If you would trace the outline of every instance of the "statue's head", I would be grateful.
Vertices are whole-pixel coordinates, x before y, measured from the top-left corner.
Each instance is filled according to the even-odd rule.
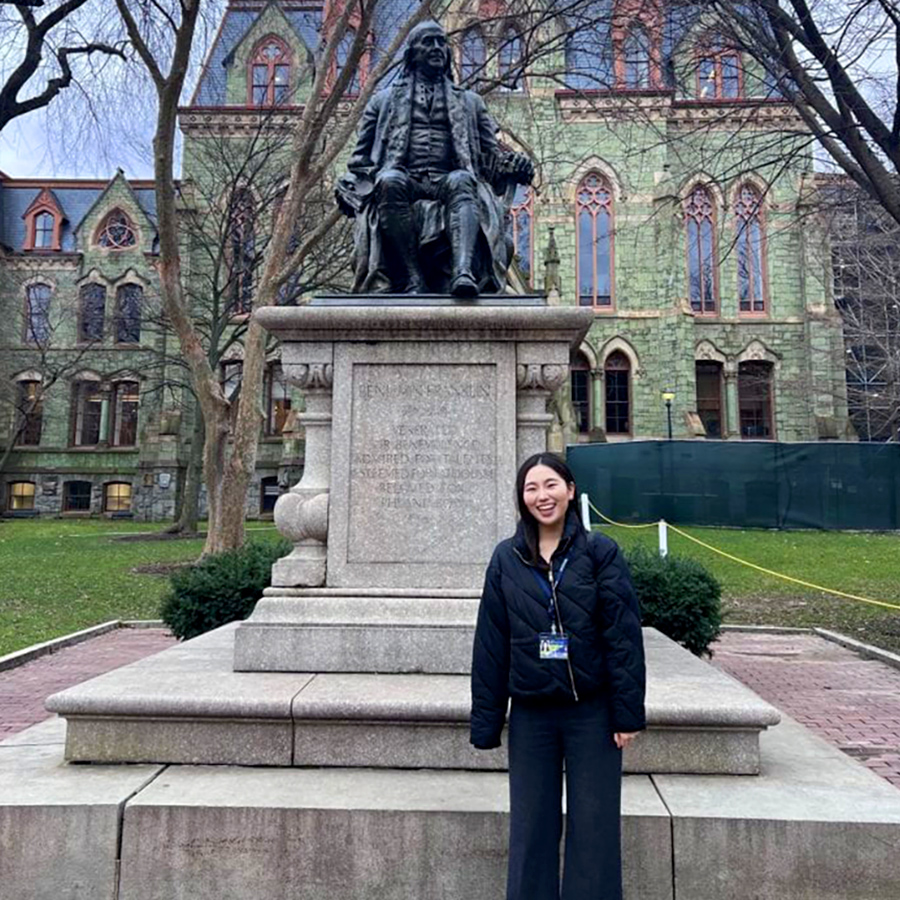
[[[440,74],[451,76],[451,55],[446,33],[438,21],[428,20],[417,25],[410,31],[404,56],[404,67],[407,72],[418,71],[433,77]]]

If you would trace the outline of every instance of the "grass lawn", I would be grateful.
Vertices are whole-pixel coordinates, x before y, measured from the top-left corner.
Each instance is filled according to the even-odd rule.
[[[0,655],[110,619],[155,618],[169,582],[165,576],[135,573],[135,567],[164,566],[195,559],[202,548],[202,540],[118,540],[123,533],[159,531],[163,525],[101,520],[6,520],[0,523]],[[900,535],[824,532],[787,532],[701,528],[688,528],[687,532],[725,551],[780,572],[835,589],[900,605]],[[708,567],[722,584],[726,623],[827,627],[900,653],[900,612],[830,596],[776,579],[725,559],[669,531],[670,553],[693,557]],[[634,530],[609,526],[603,529],[626,548],[640,542],[656,547],[656,529]],[[248,524],[250,539],[275,539],[277,535],[273,525]]]
[[[160,531],[164,525],[102,520],[5,520],[0,523],[0,656],[32,644],[113,619],[158,619],[159,604],[168,586],[168,579],[159,575],[134,573],[134,568],[195,560],[202,548],[202,539],[124,541],[116,539],[124,533]],[[273,525],[250,523],[248,527],[251,540],[278,537]]]
[[[692,527],[683,530],[715,547],[769,569],[826,587],[900,606],[900,535],[840,532],[743,530]],[[900,611],[831,596],[774,578],[719,556],[669,530],[669,553],[691,557],[704,564],[722,584],[724,621],[729,624],[749,624],[810,627],[816,626],[838,631],[895,652],[900,652]],[[636,530],[606,525],[602,530],[627,549],[637,543],[657,547],[657,528]]]

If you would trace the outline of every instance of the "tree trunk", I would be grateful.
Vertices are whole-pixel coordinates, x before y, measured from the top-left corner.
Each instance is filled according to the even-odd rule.
[[[176,521],[165,531],[175,534],[196,533],[198,529],[200,492],[202,482],[205,435],[205,427],[202,412],[199,403],[195,401],[191,447],[181,494],[181,502]]]

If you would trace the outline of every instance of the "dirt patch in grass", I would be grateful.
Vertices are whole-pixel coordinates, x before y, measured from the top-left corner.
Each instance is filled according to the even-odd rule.
[[[117,536],[112,540],[125,543],[150,542],[187,540],[195,540],[205,538],[205,533],[193,532],[167,533],[169,532],[151,532],[128,535]]]
[[[177,571],[194,565],[192,561],[177,563],[156,563],[134,567],[130,570],[133,574],[163,576],[168,576]]]

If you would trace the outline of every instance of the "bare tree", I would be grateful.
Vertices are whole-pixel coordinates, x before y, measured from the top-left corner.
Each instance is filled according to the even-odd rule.
[[[755,0],[749,3],[714,0],[710,5],[730,42],[750,56],[765,72],[774,94],[790,102],[811,134],[835,164],[900,223],[900,188],[896,176],[900,153],[900,87],[897,52],[900,9],[894,0],[827,0],[811,4],[805,0]]]
[[[47,107],[56,96],[71,86],[78,76],[77,60],[89,60],[95,54],[102,60],[112,57],[124,59],[123,44],[85,39],[79,15],[91,0],[57,0],[48,4],[42,16],[37,16],[31,7],[45,6],[36,2],[0,5],[0,79],[0,131],[11,121],[30,112]],[[87,64],[81,67],[81,77],[95,77],[98,67]],[[103,29],[98,15],[90,20],[98,33]],[[94,1],[92,12],[96,12],[97,5]]]

